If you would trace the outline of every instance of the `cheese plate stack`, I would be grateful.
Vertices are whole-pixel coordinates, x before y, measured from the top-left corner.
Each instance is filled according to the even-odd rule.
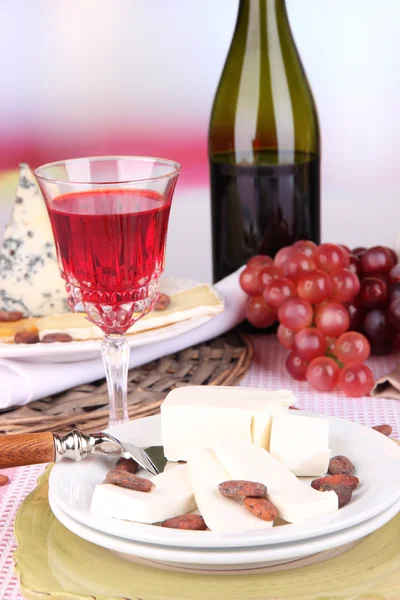
[[[171,391],[161,408],[161,415],[138,420],[108,430],[118,438],[144,447],[162,445],[169,461],[165,471],[153,478],[154,490],[144,493],[104,483],[106,475],[115,466],[115,459],[103,457],[77,463],[59,463],[50,474],[49,501],[55,516],[69,529],[80,537],[127,557],[140,557],[160,563],[198,570],[233,571],[284,563],[354,543],[388,522],[400,510],[400,446],[372,429],[345,420],[289,410],[296,400],[290,391],[258,390],[247,388],[222,388],[187,386]],[[256,482],[267,486],[267,497],[278,510],[278,519],[265,521],[246,511],[241,504],[219,494],[219,485],[229,479]],[[347,505],[338,509],[338,497],[334,491],[319,492],[310,485],[312,480],[325,475],[331,456],[344,455],[353,461],[360,484]],[[204,531],[173,529],[161,526],[164,520],[192,512],[202,515],[207,527]]]

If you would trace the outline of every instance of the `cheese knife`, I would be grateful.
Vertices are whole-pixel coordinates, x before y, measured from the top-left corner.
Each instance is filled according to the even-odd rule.
[[[164,471],[167,460],[164,455],[163,446],[155,446],[144,448],[140,448],[131,443],[121,442],[109,434],[101,432],[85,434],[75,429],[64,436],[56,433],[7,434],[0,436],[0,469],[50,462],[59,462],[65,459],[79,461],[89,456],[106,455],[113,455],[126,458],[132,458],[145,470],[154,475]]]

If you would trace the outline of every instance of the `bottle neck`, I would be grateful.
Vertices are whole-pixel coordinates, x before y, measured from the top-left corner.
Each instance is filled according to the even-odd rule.
[[[250,30],[254,31],[256,28],[262,31],[268,31],[268,22],[272,21],[279,26],[290,28],[287,13],[285,0],[240,0],[236,25],[235,35],[240,32],[244,33]]]

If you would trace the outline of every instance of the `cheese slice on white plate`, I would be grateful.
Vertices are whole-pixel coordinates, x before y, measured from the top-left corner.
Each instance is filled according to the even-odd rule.
[[[286,466],[297,476],[320,476],[326,474],[331,456],[331,451],[329,447],[329,419],[287,414],[285,415],[277,415],[274,419],[272,424],[270,450],[271,455]]]
[[[48,215],[43,198],[32,172],[26,164],[21,164],[19,184],[11,217],[6,229],[0,251],[0,310],[12,311],[16,310],[21,311],[27,316],[41,316],[68,311],[67,297],[65,283],[60,275],[56,255],[54,240]]]
[[[152,491],[147,493],[128,489],[109,484],[100,484],[96,486],[92,499],[90,511],[96,514],[123,520],[152,524],[193,511],[196,507],[187,467],[186,465],[178,465],[174,468],[169,469],[151,479],[155,486]]]
[[[127,331],[127,335],[134,335],[166,326],[200,316],[211,317],[223,311],[224,303],[209,284],[197,284],[193,281],[193,287],[173,293],[172,283],[167,283],[170,293],[171,303],[166,309],[152,312],[142,318]],[[68,313],[61,315],[48,316],[36,321],[40,339],[49,334],[62,332],[70,335],[75,340],[103,339],[104,335],[101,329],[87,320],[84,313]],[[163,281],[161,277],[160,290],[164,292]]]
[[[270,453],[263,449],[249,443],[232,441],[215,447],[215,452],[223,467],[228,474],[230,479],[247,480],[262,483],[267,487],[267,495],[269,499],[276,507],[281,518],[292,523],[299,523],[323,515],[334,513],[338,508],[338,497],[334,491],[321,492],[314,489],[308,484],[302,482],[285,466],[272,457]]]
[[[255,530],[272,528],[273,522],[260,519],[249,512],[238,503],[221,495],[218,488],[219,484],[230,479],[227,473],[222,467],[213,450],[208,448],[198,448],[193,450],[188,462],[189,474],[197,506],[202,517],[211,531],[223,534],[236,533]]]
[[[271,427],[273,416],[287,412],[289,406],[295,403],[296,399],[292,392],[281,390],[274,391],[241,387],[209,386],[187,386],[172,390],[167,396],[161,407],[161,419],[162,437],[165,455],[170,461],[187,460],[193,448],[200,447],[212,447],[225,440],[248,441],[265,448],[269,449]]]

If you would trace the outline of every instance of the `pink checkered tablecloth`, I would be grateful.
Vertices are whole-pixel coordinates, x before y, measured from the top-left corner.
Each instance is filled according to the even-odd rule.
[[[319,393],[312,390],[307,384],[294,381],[286,373],[284,365],[286,351],[278,346],[274,338],[254,335],[255,355],[250,370],[242,381],[243,386],[281,389],[290,387],[297,396],[299,407],[309,411],[347,418],[370,426],[378,424],[387,423],[393,427],[393,436],[398,437],[400,430],[400,401],[370,398],[350,399],[338,393]],[[12,555],[16,545],[13,536],[13,525],[16,512],[21,502],[34,487],[39,474],[43,471],[43,465],[9,470],[7,474],[10,478],[10,483],[0,489],[0,600],[21,599],[18,583],[13,573]],[[379,377],[393,369],[396,363],[396,356],[372,358],[368,363],[373,370],[375,378]]]

